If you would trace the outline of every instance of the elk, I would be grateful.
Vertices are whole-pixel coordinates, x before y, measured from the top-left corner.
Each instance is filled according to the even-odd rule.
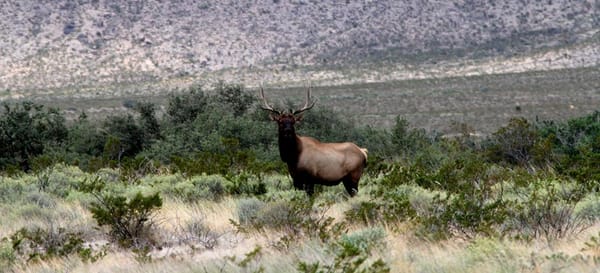
[[[310,196],[314,195],[314,184],[331,186],[338,185],[341,181],[350,196],[354,196],[358,191],[358,184],[366,164],[367,156],[367,149],[361,148],[352,142],[334,143],[323,143],[312,137],[296,135],[294,124],[302,120],[304,112],[311,109],[315,104],[310,95],[311,88],[309,86],[306,92],[306,102],[301,109],[287,112],[275,110],[266,100],[262,86],[260,86],[260,95],[262,102],[261,109],[271,112],[269,118],[278,124],[278,143],[281,160],[287,164],[289,173],[292,177],[294,189],[303,190]]]

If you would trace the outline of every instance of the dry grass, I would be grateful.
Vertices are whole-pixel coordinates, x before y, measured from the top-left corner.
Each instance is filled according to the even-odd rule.
[[[285,249],[276,248],[271,244],[278,239],[280,234],[273,231],[246,233],[236,233],[228,219],[235,219],[236,199],[227,198],[218,203],[203,201],[193,204],[168,199],[157,218],[157,229],[164,241],[164,246],[151,252],[152,262],[140,262],[137,255],[128,250],[114,247],[109,250],[107,255],[94,263],[84,263],[76,255],[28,264],[14,268],[14,272],[235,272],[254,272],[262,268],[267,272],[295,272],[299,261],[314,263],[331,264],[333,258],[328,245],[316,240],[305,238],[293,243],[293,248]],[[548,244],[545,240],[530,242],[482,238],[467,240],[457,238],[439,242],[428,241],[415,237],[409,225],[397,227],[393,229],[385,228],[386,235],[379,250],[374,250],[370,261],[381,257],[390,267],[392,272],[583,272],[598,272],[598,265],[592,261],[578,258],[589,254],[581,250],[592,235],[598,235],[600,225],[596,224],[585,232],[576,236]],[[218,244],[213,248],[192,247],[190,243],[183,240],[186,223],[201,220],[213,231],[220,235]],[[68,210],[73,217],[55,218],[56,224],[92,227],[93,221],[88,213],[77,204],[60,204],[63,217]],[[353,200],[338,202],[329,209],[328,215],[341,219],[345,211]],[[1,234],[8,234],[18,226],[31,224],[25,219],[2,225]],[[241,266],[239,261],[258,246],[262,247],[260,253],[247,265]],[[359,226],[351,226],[348,233],[367,228]]]

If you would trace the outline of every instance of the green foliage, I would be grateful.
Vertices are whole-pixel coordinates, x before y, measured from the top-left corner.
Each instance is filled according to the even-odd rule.
[[[11,165],[17,166],[23,170],[29,170],[32,157],[40,155],[45,152],[45,147],[49,145],[61,145],[66,139],[68,133],[64,117],[55,109],[45,109],[44,105],[39,105],[32,102],[25,101],[14,105],[4,103],[4,111],[0,117],[0,167],[5,168]]]
[[[229,176],[231,183],[227,187],[227,193],[234,195],[241,195],[258,196],[263,195],[267,193],[267,186],[264,181],[258,178],[257,176],[243,172],[233,176]]]
[[[339,237],[346,228],[344,223],[334,223],[335,219],[326,215],[331,203],[323,203],[315,204],[314,200],[309,198],[304,194],[297,191],[287,199],[282,199],[271,202],[264,202],[257,199],[242,199],[238,205],[238,215],[239,223],[232,222],[241,231],[257,230],[261,231],[267,229],[282,231],[284,234],[280,240],[278,246],[286,249],[300,237],[305,236],[311,238],[316,238],[324,242],[326,242]]]
[[[60,257],[80,252],[84,249],[83,240],[80,233],[69,232],[64,228],[61,227],[57,228],[52,228],[48,229],[36,228],[31,229],[27,228],[22,228],[10,236],[12,247],[15,253],[26,256],[28,260],[37,259],[47,259],[59,256]]]
[[[519,200],[514,204],[509,218],[508,228],[516,233],[516,238],[527,240],[541,238],[551,241],[571,235],[577,234],[589,227],[593,223],[582,214],[576,214],[575,211],[576,202],[581,199],[582,192],[580,187],[570,191],[566,186],[562,185],[563,181],[539,180],[531,183],[530,188],[523,200]]]
[[[228,84],[220,83],[217,87],[217,100],[229,110],[233,112],[234,116],[240,116],[247,112],[247,111],[254,102],[254,97],[244,90],[243,86],[238,84]]]
[[[332,264],[321,264],[320,262],[312,263],[308,263],[301,260],[298,264],[298,270],[301,272],[321,273],[330,272],[342,272],[365,273],[369,272],[383,273],[390,272],[390,269],[382,259],[379,259],[370,264],[365,264],[369,258],[373,248],[383,246],[382,240],[385,236],[383,229],[379,228],[365,230],[352,234],[343,236],[331,246],[331,251],[335,256]]]
[[[420,129],[413,129],[409,128],[409,124],[407,120],[397,116],[395,124],[392,130],[391,137],[391,141],[397,151],[397,154],[407,157],[414,156],[418,152],[423,150],[430,144],[428,139],[424,130]]]
[[[139,125],[143,132],[144,138],[146,141],[146,145],[149,145],[151,141],[161,138],[161,130],[159,122],[155,115],[156,107],[153,103],[145,102],[141,102],[136,105],[136,111],[140,114],[139,121]]]
[[[600,220],[600,194],[597,192],[591,192],[581,199],[576,205],[574,209],[574,212],[577,218],[585,219],[590,222],[594,222]]]
[[[152,217],[155,212],[162,207],[162,199],[158,192],[145,197],[141,192],[137,192],[131,199],[119,194],[103,192],[105,184],[102,180],[98,178],[87,182],[81,186],[81,190],[92,194],[96,199],[90,209],[94,218],[97,222],[99,226],[108,226],[110,230],[109,235],[122,246],[138,248],[146,246],[153,243],[151,227],[154,223]]]
[[[261,265],[258,264],[262,256],[262,247],[257,245],[254,249],[244,255],[244,258],[238,262],[236,256],[232,256],[226,257],[229,261],[233,262],[235,265],[244,270],[244,272],[261,273],[265,271],[265,268]]]
[[[183,177],[171,182],[161,182],[151,185],[155,188],[160,190],[163,194],[188,202],[195,202],[202,200],[220,201],[227,193],[227,189],[231,183],[225,178],[219,175],[201,175],[199,176],[195,176],[185,179]]]
[[[123,246],[137,245],[141,243],[147,243],[150,239],[150,228],[153,223],[152,218],[152,214],[162,206],[162,200],[158,193],[148,196],[144,196],[139,191],[134,197],[129,200],[123,196],[106,195],[99,198],[98,202],[92,205],[91,211],[99,226],[109,226],[111,230],[109,234]]]
[[[525,118],[512,118],[507,126],[501,128],[491,137],[488,149],[488,155],[492,161],[501,161],[513,164],[524,166],[531,163],[533,159],[533,150],[538,137],[535,129]]]
[[[323,142],[338,142],[347,141],[353,139],[353,126],[349,120],[345,119],[338,113],[328,109],[318,108],[313,108],[309,112],[305,113],[300,123],[298,123],[297,129],[299,134],[311,136]],[[277,132],[273,128],[272,132]]]
[[[148,140],[145,137],[144,131],[138,123],[137,123],[132,115],[128,115],[126,116],[111,116],[104,122],[103,126],[105,138],[106,140],[104,148],[104,156],[107,160],[118,161],[120,162],[124,156],[134,156],[140,152],[141,152]]]
[[[4,237],[0,241],[0,268],[6,269],[11,268],[11,266],[15,263],[17,259],[17,255],[12,247],[12,245],[10,242],[9,238]]]
[[[419,234],[425,237],[436,239],[443,239],[453,235],[461,235],[469,238],[479,234],[490,236],[496,235],[496,227],[502,224],[506,221],[508,214],[507,203],[500,199],[494,200],[488,200],[479,191],[473,195],[462,193],[453,195],[443,198],[438,195],[434,198],[432,208],[429,214],[418,219],[423,230],[419,230]]]
[[[190,87],[187,93],[172,95],[169,97],[166,115],[170,121],[176,125],[180,125],[194,121],[199,114],[204,111],[208,103],[207,97],[204,94],[200,87]]]

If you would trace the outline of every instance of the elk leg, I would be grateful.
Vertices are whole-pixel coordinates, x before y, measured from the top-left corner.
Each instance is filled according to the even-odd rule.
[[[352,198],[354,196],[358,193],[358,180],[355,181],[350,174],[343,179],[343,184],[346,190]]]
[[[304,184],[301,179],[297,178],[293,178],[293,185],[296,190],[300,190],[304,189],[304,185],[302,184]]]
[[[313,196],[314,192],[314,184],[312,183],[305,183],[304,185],[304,189],[308,196],[311,197]]]

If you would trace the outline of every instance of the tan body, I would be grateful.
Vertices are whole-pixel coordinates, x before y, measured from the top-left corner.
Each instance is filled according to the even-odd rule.
[[[322,143],[312,137],[298,136],[297,138],[301,146],[297,164],[290,166],[288,165],[290,173],[294,179],[308,178],[308,182],[303,180],[304,184],[314,182],[314,184],[332,185],[336,185],[343,181],[347,180],[348,186],[355,191],[357,191],[358,183],[366,163],[367,156],[358,146],[353,143],[348,142],[340,143]]]

